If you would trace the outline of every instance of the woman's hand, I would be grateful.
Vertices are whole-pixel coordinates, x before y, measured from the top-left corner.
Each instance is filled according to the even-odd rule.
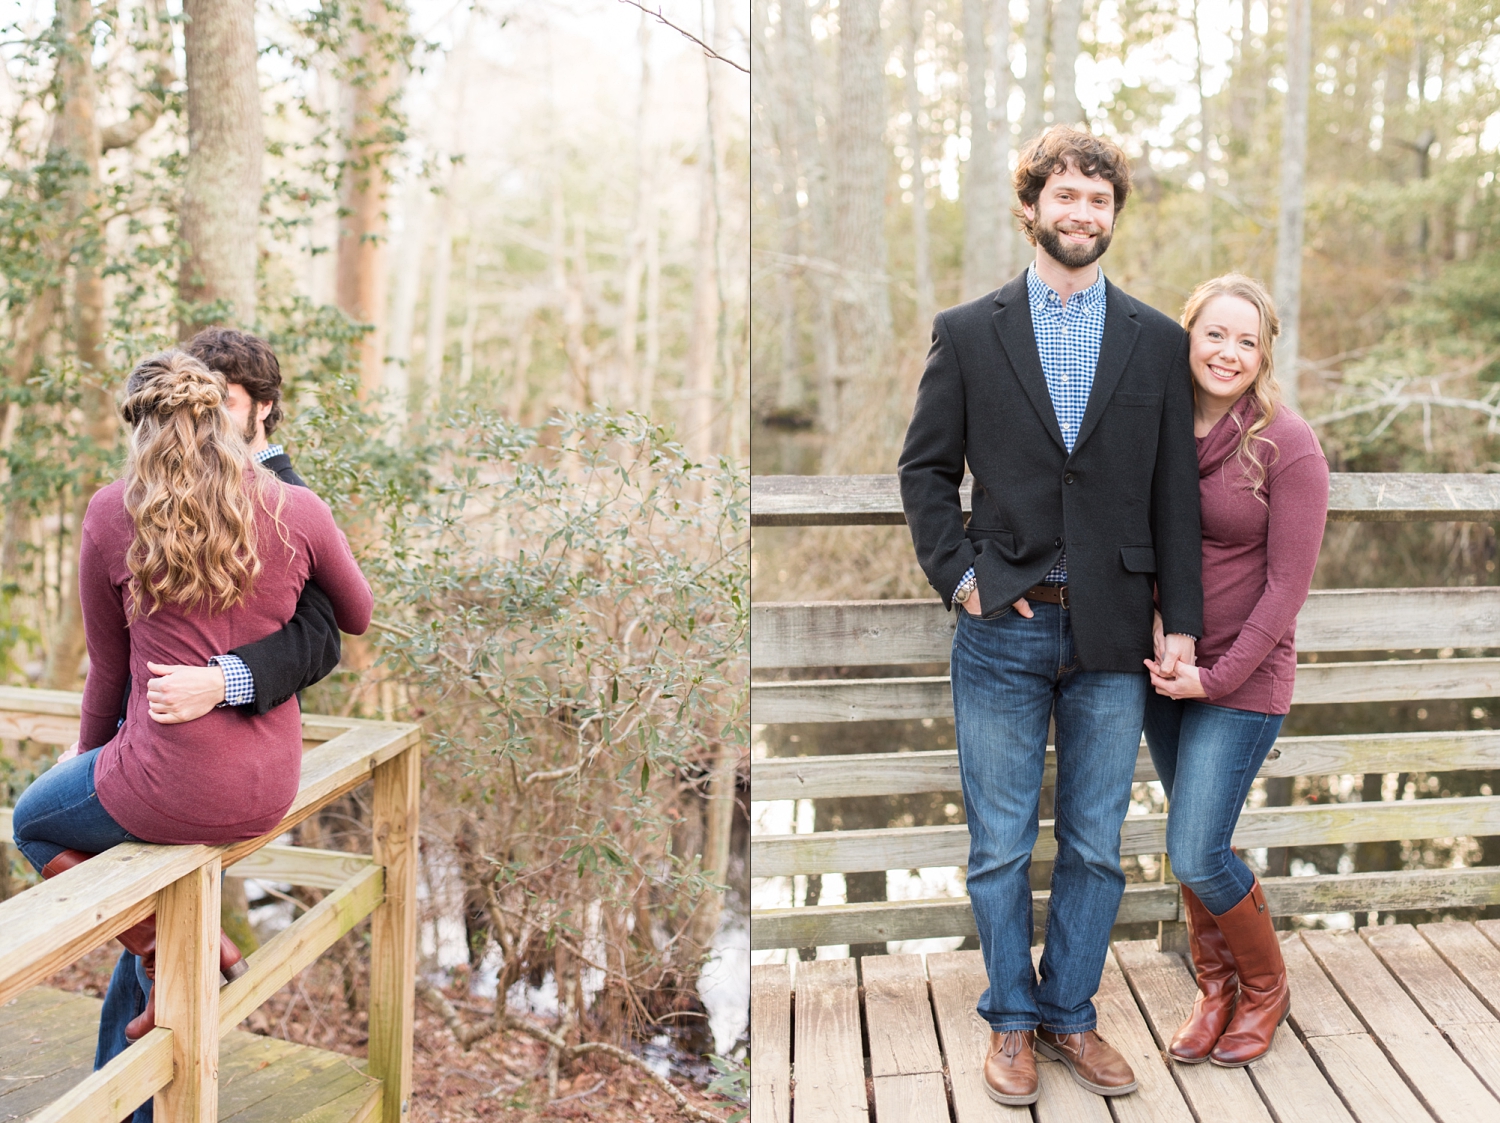
[[[1150,673],[1151,684],[1160,695],[1179,700],[1183,700],[1206,697],[1199,675],[1199,669],[1191,664],[1179,661],[1171,677],[1163,677],[1160,663],[1153,660],[1144,660],[1145,665]]]
[[[148,663],[147,667],[155,676],[148,681],[148,700],[150,717],[160,724],[172,724],[191,721],[208,713],[225,700],[225,674],[218,665],[202,667]]]
[[[58,757],[55,763],[59,764],[72,759],[78,756],[80,752],[80,743],[76,740]]]

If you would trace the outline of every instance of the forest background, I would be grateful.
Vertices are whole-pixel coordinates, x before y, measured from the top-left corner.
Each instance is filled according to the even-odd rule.
[[[86,670],[76,584],[77,528],[89,498],[124,462],[117,393],[135,361],[212,323],[260,332],[281,356],[288,418],[274,436],[345,528],[376,591],[376,622],[367,638],[346,637],[342,668],[304,698],[305,710],[421,722],[425,728],[420,989],[435,1013],[418,1041],[416,1118],[502,1118],[567,1099],[569,1110],[637,1117],[653,1097],[673,1098],[657,1076],[739,1094],[748,1010],[744,766],[747,753],[748,15],[727,0],[666,3],[659,19],[618,0],[534,4],[421,0],[9,0],[0,10],[0,680],[76,690]],[[365,982],[359,929],[282,996],[275,1032],[358,1052]],[[319,894],[228,879],[225,920],[244,946],[285,924]],[[646,1061],[621,1082],[614,1064],[495,1033],[508,1009],[548,1024],[569,1042],[619,1042]],[[368,851],[368,810],[356,793],[298,830],[302,844]],[[0,745],[1,802],[10,802],[51,761],[51,750],[25,741]],[[31,871],[0,844],[0,898],[25,888]]]
[[[984,295],[1018,272],[1034,253],[1015,229],[1010,174],[1018,147],[1051,122],[1080,123],[1119,142],[1133,160],[1134,187],[1102,266],[1116,284],[1175,318],[1198,281],[1234,269],[1262,279],[1274,290],[1284,321],[1276,358],[1285,395],[1315,426],[1334,471],[1500,471],[1500,202],[1495,183],[1500,143],[1500,11],[1487,0],[758,0],[753,5],[753,449],[756,474],[892,473],[937,309]],[[756,601],[930,597],[904,528],[757,529],[751,551]],[[1332,524],[1314,583],[1321,588],[1497,584],[1496,528],[1486,524]],[[1500,863],[1500,838],[1458,838],[1418,844],[1382,843],[1250,852],[1262,872],[1321,873]],[[1500,775],[1478,772],[1317,777],[1256,783],[1252,803],[1329,802],[1492,794]],[[757,832],[960,823],[963,810],[952,796],[755,804]],[[953,748],[951,722],[755,727],[752,752],[769,755]],[[1494,727],[1496,701],[1295,708],[1284,732],[1301,734]],[[755,881],[756,907],[961,894],[957,869]],[[1158,786],[1137,785],[1137,810],[1163,810]],[[1132,881],[1161,875],[1149,856],[1126,860]],[[1373,912],[1317,920],[1346,926],[1380,921]]]

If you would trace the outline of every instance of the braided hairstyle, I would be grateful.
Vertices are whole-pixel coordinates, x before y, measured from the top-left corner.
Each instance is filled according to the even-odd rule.
[[[143,358],[129,376],[121,413],[133,428],[125,472],[125,506],[134,524],[134,538],[126,556],[131,576],[128,618],[154,614],[165,602],[190,610],[206,601],[210,612],[220,612],[243,602],[262,569],[256,541],[255,506],[273,489],[277,497],[273,517],[278,522],[284,496],[279,479],[251,460],[245,443],[224,406],[227,390],[225,378],[182,350],[171,349]]]

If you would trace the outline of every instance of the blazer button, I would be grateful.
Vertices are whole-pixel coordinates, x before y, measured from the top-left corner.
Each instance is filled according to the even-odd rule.
[[[1055,547],[1060,547],[1064,544],[1060,537],[1055,539],[1054,544]]]
[[[1071,485],[1075,479],[1074,475],[1070,472],[1065,474],[1063,478],[1065,484]]]

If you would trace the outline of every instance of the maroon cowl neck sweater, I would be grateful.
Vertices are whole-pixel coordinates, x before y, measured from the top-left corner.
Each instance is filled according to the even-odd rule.
[[[1196,647],[1201,681],[1210,703],[1236,709],[1284,715],[1290,707],[1296,669],[1295,620],[1309,590],[1326,522],[1330,472],[1317,438],[1305,420],[1281,406],[1263,435],[1275,444],[1276,452],[1257,440],[1251,452],[1267,470],[1258,500],[1236,451],[1242,426],[1251,424],[1259,409],[1247,394],[1198,442],[1203,546],[1204,635]]]
[[[283,497],[281,533],[266,510],[257,513],[257,546],[263,569],[244,602],[219,614],[167,604],[127,625],[125,598],[130,576],[125,557],[135,530],[124,505],[124,481],[117,481],[94,495],[83,521],[79,578],[89,662],[82,706],[81,749],[103,746],[95,765],[96,790],[102,806],[125,829],[148,842],[178,844],[219,844],[258,836],[277,826],[293,801],[299,784],[302,748],[300,708],[294,699],[259,717],[220,707],[189,723],[159,724],[149,717],[147,663],[206,665],[208,658],[272,634],[291,620],[302,586],[312,577],[330,597],[341,630],[359,635],[368,628],[373,596],[327,506],[312,490],[275,483]],[[133,676],[125,724],[116,728],[126,675]]]

